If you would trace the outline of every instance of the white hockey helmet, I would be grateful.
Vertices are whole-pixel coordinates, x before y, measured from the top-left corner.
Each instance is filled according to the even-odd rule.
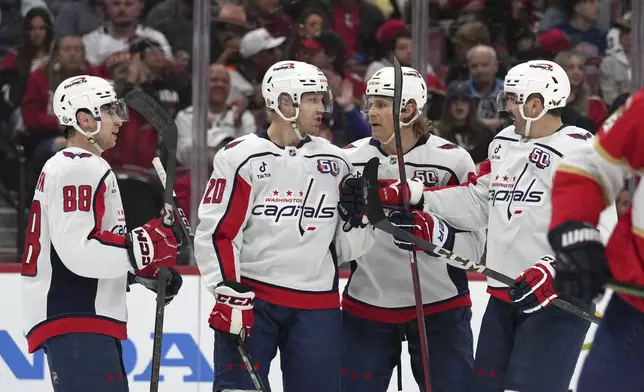
[[[504,90],[497,95],[497,111],[508,111],[508,104],[512,103],[519,106],[521,117],[527,121],[524,136],[529,137],[530,123],[539,119],[550,109],[565,107],[571,91],[570,83],[566,71],[560,66],[552,61],[542,60],[535,60],[519,64],[510,69],[506,75],[504,82]],[[524,115],[523,105],[531,94],[539,94],[543,97],[544,109],[537,117],[529,118]]]
[[[409,67],[402,67],[402,78],[401,113],[408,102],[413,101],[416,103],[417,111],[413,118],[402,125],[407,126],[420,117],[427,102],[428,96],[427,86],[424,78],[416,69]],[[381,96],[394,98],[394,67],[385,67],[374,74],[367,83],[366,91],[363,103],[363,112],[368,112],[369,108],[368,96]]]
[[[281,118],[294,124],[294,129],[301,139],[299,130],[295,122],[298,118],[302,95],[308,93],[322,93],[324,97],[323,102],[326,113],[331,113],[333,109],[333,101],[331,92],[328,86],[327,78],[319,68],[307,63],[295,61],[282,61],[271,66],[264,76],[262,84],[262,92],[267,108],[274,110]],[[296,110],[295,115],[289,118],[285,117],[279,108],[280,99],[285,96],[290,98]]]
[[[96,143],[94,137],[100,132],[101,122],[101,109],[119,117],[120,121],[127,121],[128,115],[127,107],[122,101],[118,99],[112,84],[102,78],[88,75],[82,75],[69,78],[62,82],[57,88],[53,97],[53,110],[58,119],[60,124],[64,126],[70,126],[88,138],[91,143],[101,152],[104,150]],[[78,123],[76,115],[78,111],[83,109],[88,111],[93,115],[97,122],[97,130],[90,132],[86,132],[81,129]]]

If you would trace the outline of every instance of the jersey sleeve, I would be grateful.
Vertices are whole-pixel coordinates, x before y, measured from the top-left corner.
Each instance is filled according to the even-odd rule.
[[[487,159],[479,165],[479,174],[468,172],[466,181],[462,181],[460,185],[430,189],[426,189],[424,193],[424,210],[439,215],[453,227],[460,230],[469,231],[476,231],[486,228],[488,224],[488,199],[491,165]],[[472,162],[471,168],[475,167]]]
[[[550,228],[554,228],[567,221],[582,221],[597,225],[601,212],[615,200],[630,172],[641,172],[644,165],[644,134],[641,130],[641,114],[644,109],[644,94],[640,92],[606,120],[592,145],[587,145],[569,153],[558,167],[554,179],[552,200],[553,210]]]
[[[241,169],[229,158],[223,149],[214,157],[213,170],[198,210],[198,215],[200,222],[196,230],[194,242],[195,257],[206,287],[214,294],[214,289],[217,284],[224,280],[240,281],[239,260],[243,239],[243,229],[248,219],[252,202],[251,198],[252,190],[251,181],[243,174]]]
[[[112,170],[99,170],[101,166],[83,162],[83,164],[70,165],[59,169],[52,182],[46,183],[45,190],[48,194],[47,201],[50,219],[49,225],[52,245],[63,264],[74,274],[85,277],[99,279],[117,278],[126,275],[132,268],[127,252],[125,237],[102,228],[102,224],[106,211],[105,198],[107,191],[107,180]]]

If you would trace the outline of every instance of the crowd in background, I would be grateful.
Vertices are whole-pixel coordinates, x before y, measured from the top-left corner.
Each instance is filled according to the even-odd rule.
[[[502,88],[504,74],[512,65],[532,59],[552,59],[566,69],[573,89],[563,114],[563,123],[580,126],[594,133],[605,118],[625,101],[630,92],[631,62],[630,0],[430,0],[429,36],[413,37],[410,31],[410,0],[247,0],[212,3],[208,127],[204,129],[211,158],[220,147],[239,135],[265,130],[268,125],[261,90],[262,76],[270,65],[280,60],[302,60],[316,65],[325,73],[334,97],[334,111],[323,120],[319,134],[340,147],[370,135],[370,124],[360,109],[366,82],[379,69],[391,65],[395,56],[403,66],[411,66],[413,42],[427,43],[430,65],[424,71],[430,93],[426,115],[434,122],[434,133],[468,150],[477,163],[487,158],[487,146],[496,133],[509,124],[509,119],[496,110],[496,96]],[[20,196],[17,165],[25,165],[26,199],[30,201],[34,182],[43,163],[66,144],[51,106],[52,93],[60,82],[73,75],[88,74],[111,79],[119,96],[138,88],[159,100],[175,117],[179,132],[177,193],[189,215],[193,112],[190,71],[193,54],[193,0],[0,0],[0,182],[0,194],[10,200]],[[151,171],[151,160],[160,152],[157,132],[139,115],[133,111],[119,133],[117,147],[102,154],[118,176],[129,227],[136,227],[160,211],[161,195]]]

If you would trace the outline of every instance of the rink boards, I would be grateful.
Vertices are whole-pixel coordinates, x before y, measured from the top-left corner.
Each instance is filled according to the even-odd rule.
[[[198,275],[185,275],[181,292],[166,309],[161,374],[160,391],[204,392],[212,390],[212,361],[213,333],[206,322],[213,305],[213,297],[202,287]],[[0,391],[48,392],[52,390],[44,354],[41,350],[33,355],[27,354],[27,347],[22,330],[22,310],[24,306],[20,297],[20,277],[16,266],[0,266],[0,297],[2,301],[2,310],[0,318]],[[155,300],[154,294],[136,284],[128,295],[129,320],[128,325],[128,340],[123,342],[124,362],[129,379],[131,392],[149,391],[149,377],[150,373]],[[479,279],[472,279],[470,283],[473,305],[472,326],[476,343],[483,313],[489,296],[485,293],[486,283]],[[409,359],[403,347],[403,390],[407,392],[418,391],[408,365]],[[273,392],[282,392],[278,357],[271,365],[269,378]],[[595,330],[592,326],[586,341],[590,342]],[[388,390],[395,391],[396,387],[394,378]],[[578,365],[577,372],[586,354],[582,352]],[[574,392],[576,374],[570,387]],[[341,288],[346,283],[346,279],[341,279]],[[603,311],[606,297],[599,308]]]

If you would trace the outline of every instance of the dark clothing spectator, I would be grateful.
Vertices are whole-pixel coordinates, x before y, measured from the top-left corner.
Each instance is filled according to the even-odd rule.
[[[147,15],[145,21],[146,25],[155,29],[162,33],[166,38],[170,46],[174,52],[181,51],[192,53],[193,37],[193,33],[192,6],[183,0],[165,0],[152,8]],[[211,37],[216,37],[216,32],[213,28],[211,31]]]
[[[65,36],[67,35],[82,36],[100,27],[103,21],[103,17],[101,7],[98,3],[98,0],[82,0],[80,1],[66,2],[62,4],[59,11],[56,16],[55,23],[55,32],[56,36]]]
[[[22,15],[19,6],[14,4],[9,5],[0,5],[0,11],[1,15],[0,20],[0,57],[4,57],[14,48],[20,43],[22,37],[23,21]]]
[[[580,30],[574,27],[569,23],[565,23],[556,27],[564,32],[572,41],[576,43],[574,51],[582,53],[587,57],[594,57],[603,55],[605,53],[606,45],[606,34],[593,26],[586,30]]]
[[[357,106],[354,106],[348,110],[344,110],[336,105],[329,121],[332,134],[332,143],[340,147],[343,147],[357,140],[371,136],[371,129],[369,124]]]

